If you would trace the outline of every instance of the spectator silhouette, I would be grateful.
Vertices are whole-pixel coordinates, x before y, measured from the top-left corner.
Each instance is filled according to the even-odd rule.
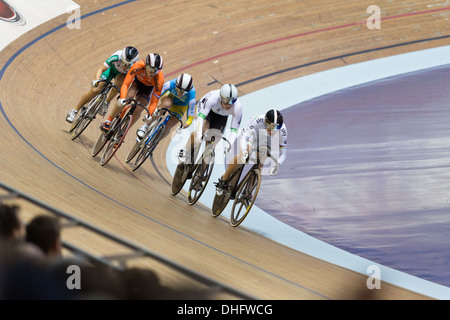
[[[61,255],[62,246],[61,241],[61,224],[57,218],[45,215],[38,215],[32,219],[26,227],[26,241],[34,244],[40,248],[44,254],[48,257],[57,257]]]
[[[123,298],[127,300],[144,300],[161,299],[160,295],[162,289],[158,275],[154,271],[150,269],[145,269],[134,267],[123,270],[121,276],[123,292]]]
[[[3,241],[19,241],[24,239],[25,232],[25,228],[19,216],[19,206],[15,205],[0,204],[0,239]]]

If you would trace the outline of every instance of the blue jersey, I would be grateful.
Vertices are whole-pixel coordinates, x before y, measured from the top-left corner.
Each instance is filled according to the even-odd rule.
[[[187,116],[193,117],[195,113],[196,91],[194,87],[189,91],[182,96],[180,98],[177,93],[176,87],[175,82],[176,84],[176,79],[172,79],[164,84],[162,91],[161,97],[165,95],[169,95],[173,96],[173,105],[183,106],[187,106]]]

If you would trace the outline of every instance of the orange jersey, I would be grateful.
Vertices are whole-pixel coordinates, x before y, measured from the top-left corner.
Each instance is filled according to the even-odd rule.
[[[125,78],[120,90],[120,99],[126,99],[129,87],[136,77],[140,82],[148,86],[153,86],[153,89],[149,106],[149,111],[151,115],[156,108],[159,99],[161,94],[164,83],[164,75],[161,69],[154,77],[148,77],[145,71],[145,64],[144,59],[133,64],[129,70]]]

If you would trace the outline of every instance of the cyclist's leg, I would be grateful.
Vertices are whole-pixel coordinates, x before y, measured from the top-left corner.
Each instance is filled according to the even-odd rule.
[[[101,128],[104,132],[108,130],[112,120],[121,112],[123,108],[118,106],[117,103],[112,103],[110,107],[108,109],[105,122],[103,123]],[[126,98],[131,98],[135,96],[137,89],[137,85],[135,81],[130,85],[130,86],[128,90]]]
[[[165,130],[163,135],[160,140],[161,141],[169,134],[172,128],[179,124],[179,122],[177,118],[173,117],[171,117],[166,125],[166,130]],[[169,110],[177,114],[181,120],[184,114],[187,109],[187,106],[173,105],[169,108],[168,107]]]
[[[92,86],[83,94],[81,99],[78,103],[75,109],[78,110],[84,105],[87,103],[98,94],[100,93],[103,88],[105,84],[103,81],[102,83],[100,83],[98,87],[92,87]],[[111,81],[114,77],[115,75],[111,68],[108,68],[107,70],[102,73],[101,74],[99,78],[101,79],[105,79]],[[97,73],[99,72],[98,70]]]
[[[101,83],[98,87],[90,87],[89,90],[85,91],[81,98],[76,106],[67,113],[66,120],[67,121],[71,123],[75,118],[81,108],[82,107],[90,102],[94,97],[100,93],[105,83]]]
[[[144,84],[141,82],[136,78],[133,83],[137,84],[136,85],[136,90],[134,95],[135,99],[145,106],[148,107],[149,103],[150,104],[152,92],[153,90],[153,86],[148,86]],[[141,115],[143,111],[143,107],[137,106],[133,114],[132,127],[141,117]],[[146,111],[145,114],[147,114]]]
[[[119,73],[114,77],[114,84],[120,89],[122,85],[126,75]],[[109,93],[106,100],[108,104],[118,95],[118,93],[115,89],[111,89]]]
[[[190,134],[190,137],[187,142],[184,149],[182,149],[183,155],[185,158],[185,163],[190,163],[196,159],[196,156],[200,146],[199,144],[195,142],[195,131]],[[209,130],[210,126],[210,121],[208,117],[203,122],[202,134]],[[192,152],[187,152],[190,150]],[[181,149],[180,152],[181,154]]]
[[[139,139],[142,139],[147,131],[147,130],[153,121],[157,120],[160,116],[156,117],[154,113],[151,117],[152,118],[146,117],[144,114],[143,120],[144,124],[143,124],[139,127],[137,131],[137,135]],[[158,108],[163,108],[170,109],[172,106],[172,99],[171,97],[167,95],[162,95],[158,103]]]
[[[100,93],[102,88],[103,88],[103,83],[96,87],[97,88],[92,87],[83,94],[80,100],[74,109],[78,111],[83,106],[87,104],[93,98]]]

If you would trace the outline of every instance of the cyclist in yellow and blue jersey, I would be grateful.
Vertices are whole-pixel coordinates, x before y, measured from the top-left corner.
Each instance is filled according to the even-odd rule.
[[[182,73],[176,78],[164,83],[161,96],[159,100],[159,108],[165,108],[177,114],[177,115],[181,120],[187,111],[187,119],[184,123],[183,127],[186,128],[190,126],[193,120],[195,112],[196,95],[196,91],[193,84],[193,80],[192,76],[186,73]],[[152,115],[152,117],[147,116],[143,119],[145,123],[137,130],[137,136],[139,140],[144,138],[146,130],[147,130],[152,120],[160,114],[157,108],[156,110]],[[167,124],[163,135],[160,140],[164,139],[168,135],[170,131],[178,122],[178,120],[172,117]]]

